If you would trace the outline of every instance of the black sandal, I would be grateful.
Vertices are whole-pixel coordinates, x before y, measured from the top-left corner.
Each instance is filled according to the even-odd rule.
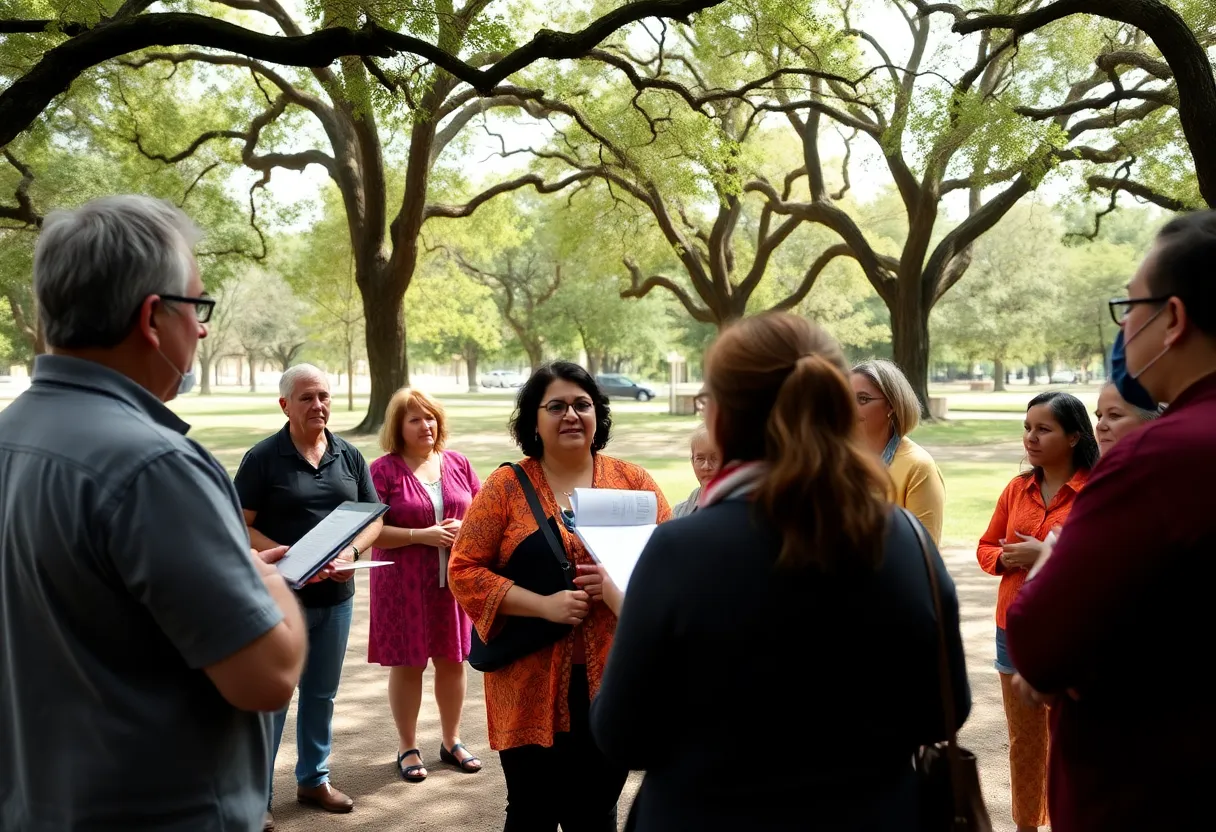
[[[468,752],[468,749],[464,747],[461,743],[454,744],[451,749],[445,748],[441,742],[440,751],[440,758],[442,762],[458,767],[462,772],[473,774],[477,773],[481,771],[481,762],[479,758],[471,755],[462,760],[458,758],[455,752],[459,749]]]
[[[425,780],[428,775],[417,773],[425,768],[425,764],[421,764],[406,766],[401,765],[403,760],[410,755],[418,755],[420,762],[422,758],[419,749],[411,749],[397,755],[397,766],[401,777],[408,782],[419,783]]]

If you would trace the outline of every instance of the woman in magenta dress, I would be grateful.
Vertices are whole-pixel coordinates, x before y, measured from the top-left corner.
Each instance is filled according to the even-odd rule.
[[[396,565],[370,570],[370,623],[368,661],[390,667],[389,700],[399,737],[397,764],[402,779],[420,783],[428,775],[417,741],[417,721],[423,693],[423,674],[429,659],[435,667],[435,690],[442,730],[439,759],[469,774],[479,771],[482,763],[460,743],[459,731],[466,688],[465,662],[470,650],[471,622],[447,588],[447,557],[469,505],[481,486],[466,456],[444,448],[447,432],[443,407],[424,393],[404,387],[390,400],[379,442],[387,453],[370,464],[372,479],[381,501],[389,507],[373,558],[391,561]]]

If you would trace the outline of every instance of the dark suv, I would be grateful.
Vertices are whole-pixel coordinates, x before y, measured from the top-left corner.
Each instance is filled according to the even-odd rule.
[[[626,376],[618,374],[602,374],[596,376],[596,381],[604,394],[610,398],[615,397],[622,397],[635,399],[640,402],[645,402],[655,398],[655,393],[653,389],[636,383]]]

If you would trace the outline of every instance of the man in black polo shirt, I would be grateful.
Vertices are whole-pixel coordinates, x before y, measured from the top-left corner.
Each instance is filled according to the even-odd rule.
[[[256,444],[244,457],[234,480],[251,538],[257,549],[293,544],[344,501],[379,502],[366,461],[353,445],[327,431],[331,397],[325,373],[306,363],[289,368],[281,378],[279,403],[289,421],[280,431]],[[332,714],[352,617],[354,586],[351,571],[336,571],[331,567],[322,573],[322,579],[296,592],[306,614],[309,642],[307,663],[300,680],[297,722],[297,800],[333,812],[349,812],[354,801],[330,785],[328,766],[332,737]],[[382,525],[379,519],[361,533],[339,561],[357,560],[376,540]],[[276,756],[287,714],[286,708],[275,716],[274,752]],[[267,812],[266,829],[273,828],[273,819]]]

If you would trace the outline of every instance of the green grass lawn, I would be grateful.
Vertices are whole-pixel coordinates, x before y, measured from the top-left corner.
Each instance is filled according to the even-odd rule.
[[[1019,468],[1007,451],[1000,460],[987,459],[993,446],[1017,441],[1021,432],[1012,420],[990,420],[956,420],[920,426],[913,436],[918,442],[941,455],[940,465],[946,484],[947,499],[943,538],[947,545],[973,546],[987,524],[999,493]],[[614,430],[607,452],[640,464],[649,471],[672,504],[683,500],[696,483],[687,458],[687,438],[697,421],[696,417],[669,416],[663,403],[628,403],[613,404]],[[273,393],[206,396],[190,395],[172,405],[193,427],[190,435],[209,448],[232,473],[248,448],[283,425]],[[450,447],[467,455],[483,479],[501,463],[517,459],[520,454],[506,433],[513,399],[508,395],[459,394],[441,398],[449,415]],[[367,398],[356,398],[356,411],[346,411],[345,400],[336,401],[330,428],[347,436],[370,461],[381,455],[376,437],[346,435],[361,419]]]
[[[937,456],[945,480],[947,497],[943,537],[946,545],[973,546],[987,524],[1001,490],[1018,469],[1020,426],[1014,419],[961,419],[922,425],[913,438]],[[613,402],[614,434],[606,452],[645,466],[673,505],[685,498],[696,483],[688,460],[687,441],[698,417],[667,415],[664,401],[647,403]],[[247,449],[280,428],[284,420],[272,389],[257,394],[225,392],[207,397],[192,394],[175,401],[172,406],[192,427],[190,435],[212,451],[233,474]],[[502,462],[516,460],[520,454],[506,433],[513,403],[512,393],[451,394],[441,397],[449,416],[450,447],[467,455],[483,479]],[[361,420],[368,402],[366,396],[356,397],[354,410],[348,412],[344,395],[335,400],[330,427],[355,443],[370,462],[382,454],[375,436],[350,436],[348,432]],[[1017,403],[1025,394],[961,394],[965,407],[988,401],[988,410],[1024,407]]]

